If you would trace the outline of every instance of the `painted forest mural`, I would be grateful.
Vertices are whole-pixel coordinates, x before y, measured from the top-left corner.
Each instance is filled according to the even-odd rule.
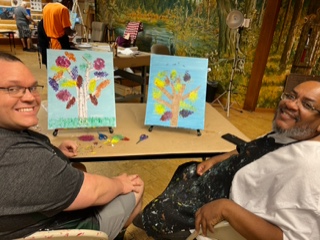
[[[222,91],[228,88],[236,49],[235,41],[238,29],[230,29],[226,23],[227,16],[233,10],[239,10],[250,23],[249,27],[241,28],[238,50],[242,65],[234,74],[232,98],[242,106],[245,97],[250,76],[265,10],[268,0],[132,0],[96,0],[96,18],[107,23],[110,28],[115,28],[117,35],[122,35],[126,25],[130,21],[142,21],[144,26],[144,31],[138,34],[137,45],[141,51],[150,51],[151,44],[158,43],[167,45],[172,55],[208,58],[211,70],[208,74],[208,81],[217,81]],[[320,75],[319,59],[320,49],[320,0],[281,0],[281,7],[262,83],[257,106],[259,108],[275,108],[283,88],[286,76],[290,73],[294,72],[306,74]]]

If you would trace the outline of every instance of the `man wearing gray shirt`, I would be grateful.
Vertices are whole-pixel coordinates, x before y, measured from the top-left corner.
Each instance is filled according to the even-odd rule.
[[[23,47],[23,51],[34,52],[37,50],[32,49],[31,31],[29,25],[31,21],[34,24],[36,24],[34,20],[31,17],[26,10],[27,4],[26,2],[22,1],[21,5],[16,8],[14,12],[14,16],[19,33],[19,36],[21,40]]]

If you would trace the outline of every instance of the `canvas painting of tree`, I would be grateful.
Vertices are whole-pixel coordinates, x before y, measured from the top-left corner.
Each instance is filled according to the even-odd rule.
[[[113,66],[113,54],[104,52],[61,50],[48,50],[48,62],[47,67],[48,73],[47,77],[48,83],[48,129],[84,128],[97,127],[116,127],[115,100]]]
[[[204,129],[206,88],[208,67],[208,59],[187,57],[169,56],[152,54],[151,56],[149,82],[148,96],[145,121],[145,125],[154,126],[160,126],[176,128],[198,129],[200,130]]]

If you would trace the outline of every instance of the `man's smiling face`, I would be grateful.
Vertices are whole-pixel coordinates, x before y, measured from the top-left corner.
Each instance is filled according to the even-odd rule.
[[[312,81],[308,81],[296,86],[290,94],[292,97],[292,99],[284,99],[280,101],[273,123],[273,128],[274,130],[287,136],[299,140],[304,140],[309,139],[318,135],[320,131],[320,82]]]
[[[13,130],[23,130],[38,124],[37,114],[39,110],[41,101],[40,95],[36,94],[32,94],[28,89],[25,92],[20,98],[10,94],[6,89],[0,89],[0,127],[3,128]],[[8,61],[1,59],[0,60],[1,71],[0,76],[0,88],[17,87],[21,87],[26,88],[36,86],[37,82],[32,74],[26,66],[22,63],[18,61]]]

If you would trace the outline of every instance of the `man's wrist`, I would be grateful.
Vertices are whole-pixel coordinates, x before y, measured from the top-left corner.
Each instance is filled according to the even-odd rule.
[[[235,209],[236,205],[232,200],[226,199],[225,200],[224,205],[222,206],[224,206],[222,210],[222,213],[221,213],[224,219],[229,222],[230,218],[232,215],[233,214],[234,214],[236,210]]]

